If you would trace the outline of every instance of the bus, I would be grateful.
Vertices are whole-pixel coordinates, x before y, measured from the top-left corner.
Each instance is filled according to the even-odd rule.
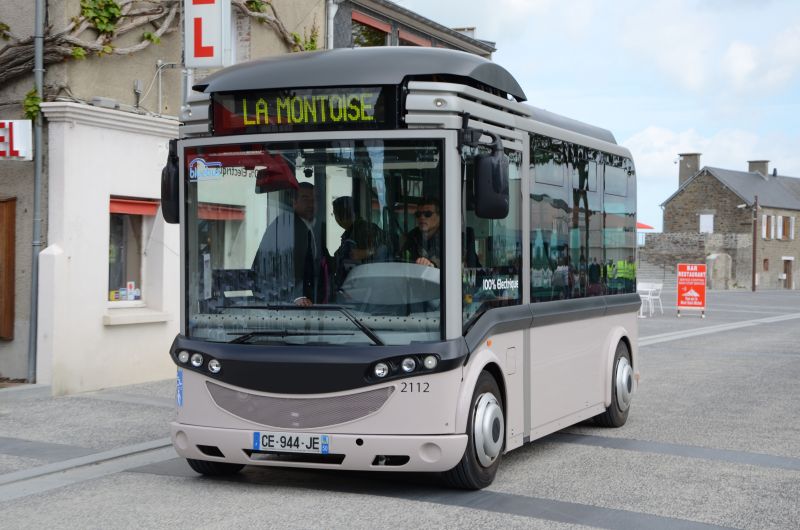
[[[196,108],[180,139],[172,140],[162,178],[162,211],[167,222],[181,224],[181,322],[169,354],[177,366],[177,413],[170,432],[175,449],[200,475],[230,475],[249,465],[352,470],[436,472],[453,488],[480,489],[492,484],[504,452],[592,417],[600,425],[618,427],[625,424],[637,383],[637,313],[641,303],[635,287],[636,181],[632,155],[606,130],[524,104],[525,94],[511,73],[487,59],[454,50],[398,47],[303,52],[239,64],[214,73],[192,88],[208,97],[208,106]]]

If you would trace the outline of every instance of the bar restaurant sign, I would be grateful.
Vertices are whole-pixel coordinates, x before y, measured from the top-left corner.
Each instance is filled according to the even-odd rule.
[[[0,119],[0,160],[32,160],[33,147],[32,138],[32,128],[30,120],[4,120]]]
[[[230,0],[184,0],[184,46],[185,66],[189,68],[202,68],[226,66],[231,65],[231,5]]]

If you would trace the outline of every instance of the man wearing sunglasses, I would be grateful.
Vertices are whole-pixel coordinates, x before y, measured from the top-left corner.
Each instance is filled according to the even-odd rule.
[[[402,249],[402,255],[406,261],[412,262],[422,265],[439,268],[441,261],[441,253],[440,208],[438,199],[426,196],[418,206],[415,215],[417,227],[413,229],[408,233]]]

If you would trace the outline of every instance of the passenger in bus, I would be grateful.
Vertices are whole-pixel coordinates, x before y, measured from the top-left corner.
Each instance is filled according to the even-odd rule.
[[[335,220],[344,230],[341,236],[341,244],[334,254],[335,280],[337,288],[341,286],[350,270],[354,267],[365,262],[385,260],[386,248],[384,232],[375,224],[360,217],[353,207],[353,199],[348,196],[342,196],[334,200],[332,204]]]
[[[265,294],[269,302],[290,301],[301,306],[309,306],[315,303],[327,303],[330,289],[330,257],[323,241],[324,225],[316,219],[315,189],[312,183],[302,181],[297,189],[291,190],[292,212],[280,215],[267,227],[255,257],[253,268],[256,272],[258,282],[265,286],[270,285]]]
[[[417,226],[408,233],[401,250],[401,255],[405,261],[438,268],[441,263],[441,232],[440,228],[441,218],[441,210],[437,199],[430,197],[425,197],[419,204],[415,213],[415,217]]]

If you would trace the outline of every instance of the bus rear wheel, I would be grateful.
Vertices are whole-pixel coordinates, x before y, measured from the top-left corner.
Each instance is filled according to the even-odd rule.
[[[461,461],[452,469],[443,474],[445,481],[453,488],[476,490],[489,486],[493,481],[500,463],[504,446],[505,434],[505,424],[502,397],[494,377],[488,371],[483,371],[479,377],[473,393],[467,427],[468,443]]]
[[[596,424],[605,427],[621,427],[626,423],[630,407],[633,389],[633,372],[630,360],[630,354],[627,346],[624,342],[620,342],[616,349],[611,381],[611,402],[605,412],[595,417]]]
[[[194,471],[203,475],[210,476],[224,476],[236,474],[244,468],[244,464],[238,464],[191,459],[187,458],[187,462]]]

